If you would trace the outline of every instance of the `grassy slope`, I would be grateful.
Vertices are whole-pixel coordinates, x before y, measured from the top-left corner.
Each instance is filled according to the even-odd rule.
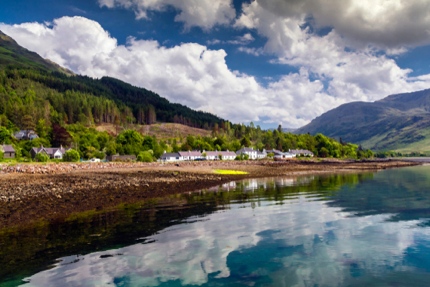
[[[159,139],[178,138],[184,138],[189,135],[198,136],[211,136],[211,131],[191,127],[180,124],[172,123],[156,123],[158,124],[146,125],[142,126],[138,125],[130,125],[129,128],[134,129],[140,132],[144,135],[155,136]],[[95,127],[99,131],[106,131],[112,135],[116,135],[121,132],[121,128],[111,124],[106,124]]]

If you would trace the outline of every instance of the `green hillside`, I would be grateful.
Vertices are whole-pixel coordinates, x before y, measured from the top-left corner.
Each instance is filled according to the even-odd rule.
[[[183,105],[172,103],[151,91],[133,86],[114,78],[108,77],[97,79],[73,74],[29,51],[21,47],[9,37],[1,33],[0,48],[0,144],[12,144],[17,152],[17,160],[31,161],[30,150],[34,147],[66,146],[75,148],[73,158],[102,158],[118,153],[122,155],[135,155],[142,160],[152,160],[160,157],[165,152],[195,150],[217,151],[224,150],[236,151],[243,147],[250,147],[260,150],[265,149],[270,150],[275,148],[284,151],[292,149],[308,150],[321,157],[352,158],[366,158],[374,156],[371,151],[364,150],[352,143],[338,142],[321,134],[314,137],[307,134],[297,135],[283,132],[281,126],[276,130],[263,131],[259,126],[238,124],[233,124],[209,113],[195,111]],[[34,139],[27,136],[20,140],[12,134],[19,130],[35,130],[39,137]],[[35,159],[40,161],[49,160],[45,158]],[[0,150],[0,160],[3,153]]]
[[[180,104],[174,104],[154,93],[145,89],[136,87],[113,78],[92,79],[84,76],[74,75],[69,71],[49,61],[45,60],[35,53],[27,50],[18,45],[13,39],[0,32],[0,114],[3,115],[2,121],[9,121],[9,125],[14,125],[19,128],[25,128],[24,119],[35,124],[41,119],[68,124],[80,123],[84,124],[123,123],[151,124],[157,122],[175,122],[194,127],[209,129],[224,120],[212,114],[193,110]]]
[[[430,153],[430,89],[416,92],[393,95],[372,103],[357,102],[345,104],[318,117],[307,125],[297,130],[298,133],[323,133],[328,136],[361,144],[365,147],[377,150],[397,150],[403,152],[410,152],[417,151]]]
[[[4,69],[8,67],[16,67],[34,69],[40,69],[45,70],[56,71],[61,72],[67,74],[73,74],[70,70],[65,69],[54,63],[44,59],[37,54],[26,49],[20,46],[10,37],[6,35],[0,31],[0,69]]]

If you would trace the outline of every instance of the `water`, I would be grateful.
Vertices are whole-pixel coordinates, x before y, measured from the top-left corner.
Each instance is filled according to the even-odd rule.
[[[430,281],[430,166],[388,170],[376,173],[303,177],[295,179],[281,178],[246,180],[203,191],[119,207],[115,210],[75,215],[64,222],[55,222],[12,231],[0,231],[0,286],[261,286],[428,286]]]

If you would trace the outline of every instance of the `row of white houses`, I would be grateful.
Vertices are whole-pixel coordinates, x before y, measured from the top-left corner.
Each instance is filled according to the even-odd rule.
[[[267,151],[264,149],[261,151],[246,147],[241,149],[236,152],[228,151],[202,151],[204,152],[196,151],[182,151],[175,153],[165,153],[161,156],[159,160],[163,162],[189,161],[208,160],[234,160],[237,156],[244,155],[248,155],[248,158],[254,160],[267,158],[268,154],[273,154],[275,159],[286,159],[295,157],[300,156],[307,156],[314,157],[313,153],[307,150],[290,150],[287,152],[282,152],[278,150],[269,150]]]

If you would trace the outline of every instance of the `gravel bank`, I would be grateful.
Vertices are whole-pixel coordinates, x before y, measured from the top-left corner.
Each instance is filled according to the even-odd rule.
[[[286,162],[263,161],[229,162],[182,162],[178,164],[142,163],[91,163],[71,164],[66,163],[39,165],[41,164],[20,164],[12,166],[0,166],[0,226],[4,227],[31,223],[36,220],[50,220],[63,219],[75,212],[81,212],[91,210],[100,210],[116,206],[121,203],[128,203],[171,194],[202,189],[234,180],[255,177],[284,176],[293,176],[309,174],[371,170],[417,165],[418,163],[398,161],[369,161],[359,162],[330,160],[332,161],[303,161],[293,160]],[[247,171],[248,175],[219,175],[214,173],[213,169],[229,169]]]

